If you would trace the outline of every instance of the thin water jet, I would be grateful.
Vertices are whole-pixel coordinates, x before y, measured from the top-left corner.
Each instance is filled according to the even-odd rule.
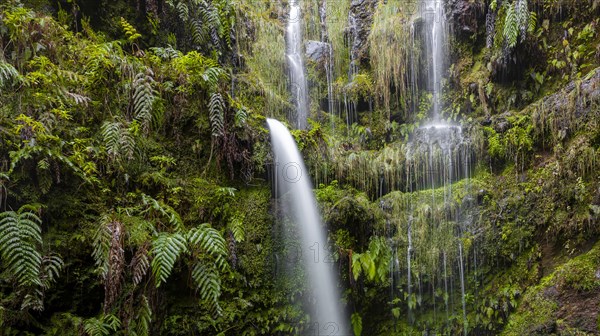
[[[330,249],[327,242],[325,230],[319,213],[308,173],[295,142],[287,128],[277,120],[267,118],[275,160],[275,177],[276,191],[281,202],[285,203],[286,214],[300,234],[300,248],[302,263],[308,276],[308,286],[312,291],[313,302],[310,303],[312,323],[319,335],[343,335],[347,332],[345,320],[340,305],[340,297],[335,274],[335,266]]]
[[[287,29],[287,42],[288,44],[286,56],[289,66],[290,85],[293,98],[294,98],[296,110],[295,123],[296,128],[304,130],[307,126],[307,120],[309,111],[309,107],[307,83],[303,58],[302,54],[303,36],[301,24],[301,13],[299,0],[291,0],[289,4],[289,13]]]

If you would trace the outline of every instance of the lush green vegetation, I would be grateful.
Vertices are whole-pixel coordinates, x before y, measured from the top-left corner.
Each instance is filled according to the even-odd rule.
[[[286,224],[278,221],[280,208],[270,192],[271,156],[265,117],[285,118],[293,108],[284,57],[286,2],[245,0],[142,0],[138,1],[44,0],[7,0],[0,7],[0,335],[283,335],[309,333],[312,323],[304,308],[307,289],[303,278],[281,278],[282,268],[294,251],[279,239]],[[447,152],[439,151],[426,155],[415,146],[415,135],[426,120],[432,105],[432,94],[424,91],[423,74],[410,77],[410,72],[427,66],[420,39],[413,36],[410,7],[399,1],[376,1],[358,73],[349,74],[352,35],[347,21],[352,1],[303,1],[305,38],[331,43],[333,63],[307,62],[311,101],[309,129],[291,131],[304,156],[334,252],[344,307],[354,335],[468,334],[477,335],[590,335],[600,333],[600,175],[600,66],[599,1],[514,0],[462,1],[471,11],[448,14],[455,29],[449,41],[450,56],[443,98],[442,117],[461,125],[464,139],[456,149],[473,165],[458,168],[460,178],[429,182],[429,168],[444,172]],[[356,123],[346,122],[350,102],[355,102]],[[464,267],[465,295],[461,297],[459,266]],[[324,99],[332,97],[335,111],[326,111]],[[457,29],[470,23],[474,29]]]

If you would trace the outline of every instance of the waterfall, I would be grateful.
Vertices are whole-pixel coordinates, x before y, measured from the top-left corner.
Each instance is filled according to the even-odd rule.
[[[428,77],[433,93],[433,111],[432,119],[435,121],[439,120],[441,105],[442,81],[444,69],[444,64],[446,52],[445,47],[446,46],[447,34],[446,20],[444,10],[444,1],[440,0],[426,0],[425,5],[424,18],[431,31],[429,38],[429,44],[431,60],[431,70]]]
[[[301,13],[299,0],[291,0],[289,4],[289,13],[287,29],[287,43],[288,43],[286,56],[289,64],[290,82],[291,92],[294,99],[296,108],[295,125],[298,129],[305,129],[307,126],[307,120],[309,109],[307,83],[302,53],[303,37],[301,23]]]
[[[327,242],[326,235],[313,193],[309,175],[294,140],[286,127],[278,121],[273,119],[267,119],[275,160],[275,177],[276,189],[287,215],[300,235],[300,252],[303,260],[302,264],[308,276],[308,287],[312,290],[313,298],[311,308],[312,323],[315,328],[315,334],[322,335],[343,335],[347,333],[346,324],[339,304],[340,298],[335,273],[335,265]]]

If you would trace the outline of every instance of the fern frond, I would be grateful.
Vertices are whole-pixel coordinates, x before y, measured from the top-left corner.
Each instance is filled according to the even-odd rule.
[[[148,253],[148,245],[143,245],[139,247],[134,256],[131,263],[133,281],[134,285],[138,285],[146,274],[150,266],[149,258]]]
[[[177,50],[172,47],[173,46],[169,46],[165,48],[158,47],[154,47],[150,48],[151,51],[159,57],[165,60],[171,60],[182,56],[182,52]]]
[[[236,242],[240,243],[244,241],[245,237],[244,221],[242,216],[238,215],[234,216],[230,222],[230,229]]]
[[[187,251],[186,240],[184,236],[179,233],[168,234],[170,233],[160,232],[153,242],[152,251],[153,259],[151,265],[153,274],[155,278],[156,287],[158,287],[167,280],[173,268],[176,261],[181,253]]]
[[[3,88],[7,86],[19,83],[23,81],[23,77],[19,74],[18,70],[9,63],[0,60],[0,88]]]
[[[537,24],[537,13],[535,12],[530,12],[530,13],[527,32],[531,34],[535,32]]]
[[[215,65],[209,64],[207,68],[205,70],[202,75],[202,77],[205,83],[205,86],[210,89],[215,88],[218,84],[220,79],[224,77],[225,73],[223,69],[217,65]]]
[[[121,325],[121,321],[115,316],[111,314],[96,318],[90,318],[85,320],[83,326],[84,331],[90,336],[104,336],[113,335]]]
[[[155,99],[156,92],[152,86],[155,82],[152,76],[153,74],[149,68],[146,73],[138,73],[134,79],[132,84],[133,86],[133,96],[132,98],[134,117],[140,124],[144,132],[148,133],[151,124],[157,124],[158,118],[153,113],[153,106]]]
[[[108,257],[110,248],[111,238],[111,234],[108,228],[111,218],[109,214],[103,214],[100,219],[98,227],[94,235],[93,247],[93,251],[92,256],[94,258],[97,271],[101,276],[103,280],[108,273],[109,263]]]
[[[41,228],[41,219],[27,207],[21,207],[17,212],[13,211],[4,212],[0,214],[0,254],[10,274],[15,277],[19,286],[37,286],[41,285],[40,278],[40,272],[42,264],[42,258],[37,248],[42,245]]]
[[[515,0],[515,12],[518,29],[520,30],[521,42],[525,39],[527,35],[527,31],[530,23],[530,13],[528,9],[528,5],[527,0]]]
[[[169,220],[169,223],[173,226],[175,230],[180,231],[183,229],[183,222],[179,214],[170,206],[161,201],[157,201],[157,200],[145,194],[142,194],[142,198],[143,204],[149,207],[145,212],[152,209]]]
[[[120,221],[114,219],[106,226],[110,235],[110,244],[108,254],[108,266],[106,275],[104,277],[105,296],[104,307],[105,312],[110,308],[120,293],[125,258],[122,240],[122,236],[124,235],[123,226]]]
[[[199,248],[215,257],[221,256],[223,257],[227,256],[227,248],[225,240],[219,232],[213,228],[208,223],[204,223],[198,227],[192,229],[188,232],[187,239],[190,245],[199,247]]]
[[[109,157],[112,161],[128,160],[133,158],[136,147],[135,139],[128,128],[124,126],[122,122],[116,121],[111,122],[107,121],[101,126],[101,132],[107,153]]]
[[[237,127],[241,127],[246,124],[246,123],[248,116],[248,112],[245,107],[242,106],[242,107],[236,110],[235,117],[235,123]]]
[[[225,105],[221,94],[217,93],[213,93],[210,99],[209,106],[209,116],[211,127],[213,137],[218,138],[224,136],[224,115]]]
[[[208,28],[210,28],[201,22],[197,20],[191,20],[189,24],[190,24],[190,26],[192,37],[193,42],[197,45],[205,45],[208,41],[209,36],[210,36]]]
[[[213,313],[220,314],[222,309],[219,304],[218,299],[221,293],[221,285],[220,276],[214,268],[208,267],[198,260],[192,272],[192,277],[197,289],[199,292],[201,300],[207,304],[210,312]]]
[[[120,21],[121,25],[124,31],[129,42],[133,42],[142,36],[142,35],[138,33],[136,29],[126,20],[122,17],[121,16]]]
[[[203,24],[207,25],[216,30],[220,34],[222,33],[223,29],[221,22],[221,19],[218,12],[213,5],[205,1],[200,2],[199,10],[200,18]]]
[[[51,255],[47,256],[44,256],[42,260],[41,277],[40,275],[42,287],[45,290],[50,288],[51,284],[54,283],[59,276],[60,271],[61,271],[64,264],[63,260],[57,255]]]
[[[189,16],[189,10],[187,5],[182,1],[178,1],[175,7],[176,10],[180,19],[185,22],[188,20]]]
[[[518,39],[519,33],[518,19],[513,6],[509,5],[507,9],[506,14],[504,25],[504,37],[507,44],[509,48],[513,48],[516,44]]]
[[[150,333],[150,328],[152,320],[152,311],[150,305],[146,296],[142,295],[140,307],[136,315],[135,324],[133,330],[135,336],[148,336]]]

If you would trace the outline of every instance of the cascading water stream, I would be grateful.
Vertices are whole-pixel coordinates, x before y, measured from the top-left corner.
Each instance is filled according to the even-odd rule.
[[[335,273],[335,269],[327,242],[326,236],[313,192],[309,176],[295,142],[287,128],[277,120],[267,118],[276,165],[275,181],[277,192],[287,211],[287,215],[300,233],[301,242],[300,249],[305,270],[308,274],[309,284],[308,288],[312,288],[314,301],[312,307],[311,316],[318,335],[343,335],[347,332],[346,325],[339,303],[340,299]]]
[[[306,78],[302,52],[303,36],[301,22],[301,13],[299,0],[291,0],[289,4],[290,9],[289,13],[287,29],[287,43],[288,43],[286,56],[288,60],[290,76],[290,85],[296,108],[295,125],[298,129],[305,129],[307,125],[307,120],[309,108],[307,82]]]
[[[430,82],[432,86],[433,94],[433,114],[432,118],[434,122],[439,121],[440,111],[440,104],[442,89],[442,82],[441,84],[444,63],[445,53],[444,48],[447,34],[445,22],[444,5],[442,0],[432,0],[427,2],[428,7],[425,16],[426,20],[431,27],[431,47],[432,67],[430,76]]]

